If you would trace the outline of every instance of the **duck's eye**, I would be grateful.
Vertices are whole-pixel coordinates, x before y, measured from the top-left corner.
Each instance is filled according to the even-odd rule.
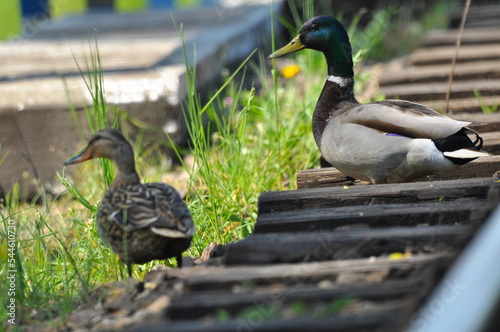
[[[318,24],[312,24],[310,27],[310,31],[318,31],[320,28]]]
[[[89,144],[92,144],[96,142],[97,141],[101,140],[103,137],[97,134],[98,135],[94,135],[90,141]]]

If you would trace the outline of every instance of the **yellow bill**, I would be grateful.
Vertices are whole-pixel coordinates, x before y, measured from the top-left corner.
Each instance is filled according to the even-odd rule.
[[[304,46],[300,41],[299,35],[292,39],[290,43],[271,54],[268,58],[271,59],[280,57],[284,55],[296,52],[305,48],[305,44]]]

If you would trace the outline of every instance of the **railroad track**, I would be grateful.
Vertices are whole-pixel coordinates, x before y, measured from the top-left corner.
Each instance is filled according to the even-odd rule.
[[[401,331],[414,321],[421,306],[463,249],[482,226],[499,203],[500,187],[494,173],[500,169],[500,156],[475,161],[453,172],[428,177],[419,182],[385,185],[368,185],[351,181],[333,168],[300,171],[297,177],[298,190],[261,193],[259,200],[259,212],[254,234],[240,241],[215,248],[206,262],[192,267],[152,271],[147,274],[139,290],[131,295],[127,293],[110,300],[97,312],[80,313],[85,319],[83,324],[73,314],[68,323],[76,330],[88,328],[116,330],[127,327],[134,331],[377,331]],[[500,115],[478,113],[484,104],[479,104],[472,93],[477,80],[486,75],[490,81],[479,91],[485,96],[482,102],[492,107],[497,101],[500,88],[500,54],[491,56],[482,51],[469,53],[464,51],[459,58],[451,103],[452,117],[489,123],[477,128],[485,139],[485,150],[498,155],[500,148]],[[404,97],[410,100],[423,102],[430,106],[440,105],[449,67],[443,64],[448,62],[456,31],[429,34],[423,50],[416,50],[410,58],[411,67],[386,74],[380,89],[389,97]],[[464,50],[470,45],[481,44],[480,50],[492,49],[496,53],[500,48],[500,35],[475,23],[469,23],[476,28],[465,31]],[[472,9],[471,16],[483,21],[490,11],[479,6],[480,15]],[[492,10],[500,11],[500,7],[493,5]]]
[[[404,184],[322,188],[263,193],[259,200],[259,215],[253,235],[241,241],[216,248],[207,266],[199,266],[178,270],[159,271],[152,274],[158,280],[152,284],[159,285],[168,280],[171,291],[169,304],[165,311],[165,322],[139,327],[159,331],[168,325],[168,331],[399,331],[404,329],[460,251],[468,242],[498,202],[500,186],[496,185],[495,178],[489,177]]]

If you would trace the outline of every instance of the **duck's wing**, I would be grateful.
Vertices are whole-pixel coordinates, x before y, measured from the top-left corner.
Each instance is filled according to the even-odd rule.
[[[184,238],[191,237],[194,233],[194,227],[190,212],[184,202],[175,189],[163,183],[149,183],[117,189],[107,193],[101,203],[99,210],[99,214],[106,217],[108,221],[120,224],[128,231],[132,231],[145,228],[150,228],[153,232],[166,237],[175,238]]]
[[[406,101],[394,100],[385,100],[382,101],[364,104],[351,108],[339,116],[340,123],[351,123],[361,125],[384,132],[414,138],[427,138],[434,139],[446,137],[454,134],[472,122],[458,121],[442,115],[431,109],[422,105]]]

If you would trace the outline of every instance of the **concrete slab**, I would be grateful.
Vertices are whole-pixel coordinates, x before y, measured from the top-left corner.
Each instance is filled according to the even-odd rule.
[[[62,161],[83,144],[77,132],[86,132],[88,128],[78,128],[69,110],[67,90],[77,111],[77,117],[85,124],[83,107],[93,104],[74,60],[84,67],[96,37],[103,68],[107,103],[121,106],[130,115],[158,129],[151,132],[151,139],[165,138],[162,129],[166,129],[176,142],[184,142],[187,136],[179,104],[186,98],[185,65],[177,26],[182,24],[190,62],[196,61],[197,85],[201,91],[215,81],[224,67],[241,61],[256,47],[270,47],[271,1],[261,1],[250,1],[253,5],[217,6],[193,10],[148,12],[131,14],[92,14],[49,22],[40,22],[22,38],[0,44],[0,157],[6,155],[0,167],[0,188],[7,192],[15,181],[20,183],[23,197],[31,197],[37,190],[33,184],[36,176],[44,183],[52,181],[56,173],[62,171]],[[282,6],[282,1],[274,1],[278,12]]]

